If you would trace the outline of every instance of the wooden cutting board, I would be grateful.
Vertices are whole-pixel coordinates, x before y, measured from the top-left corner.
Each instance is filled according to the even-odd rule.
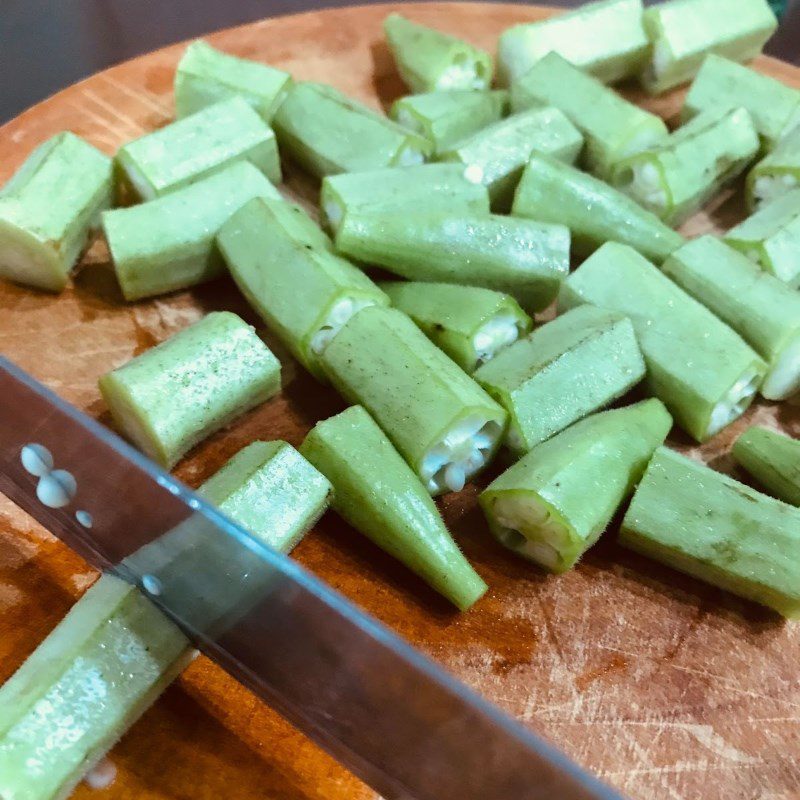
[[[562,747],[575,759],[634,798],[787,800],[800,797],[800,677],[800,627],[783,624],[775,615],[621,550],[611,530],[571,574],[553,578],[507,553],[491,540],[475,503],[478,486],[440,501],[449,525],[491,590],[471,612],[460,615],[405,570],[329,513],[294,553],[300,562],[506,710]],[[118,779],[106,790],[78,789],[79,800],[184,799],[361,800],[375,795],[203,657],[178,680],[111,753]],[[0,284],[0,350],[67,399],[104,423],[110,420],[95,385],[98,377],[212,310],[230,309],[257,323],[227,278],[190,291],[135,304],[123,303],[101,242],[87,254],[71,287],[58,297]],[[268,20],[208,36],[214,46],[289,70],[298,78],[328,81],[379,109],[403,91],[379,31],[383,16],[402,6],[396,4],[324,11]],[[41,103],[0,129],[0,183],[8,178],[34,146],[62,129],[72,130],[110,154],[124,142],[169,122],[172,117],[171,79],[184,46],[176,45],[105,71]],[[0,495],[0,682],[10,675],[97,576],[94,571]],[[344,408],[332,390],[318,386],[268,337],[285,366],[283,394],[194,450],[176,473],[195,487],[253,438],[283,438],[297,446],[313,423]],[[552,13],[542,7],[467,3],[411,3],[401,9],[413,19],[456,33],[492,51],[503,28]],[[723,436],[702,448],[702,456],[716,468],[729,469],[728,444],[752,421],[772,424],[800,436],[800,410],[761,403]],[[689,233],[726,229],[744,214],[736,199],[722,198],[686,226]],[[317,187],[295,169],[288,168],[287,191],[312,207]],[[800,70],[764,57],[755,66],[800,88]],[[669,119],[680,108],[681,92],[650,101],[631,90],[630,94]],[[671,443],[687,451],[692,445],[679,435]]]

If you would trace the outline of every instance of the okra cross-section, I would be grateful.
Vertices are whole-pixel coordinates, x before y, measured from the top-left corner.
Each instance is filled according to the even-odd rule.
[[[755,491],[731,478],[662,446],[656,451],[635,494],[622,525],[620,540],[623,545],[674,568],[743,597],[770,607],[789,619],[800,616],[800,510]]]
[[[382,307],[371,307],[361,311],[347,322],[322,354],[321,360],[331,382],[349,402],[364,406],[432,494],[459,490],[491,460],[503,436],[507,418],[506,412],[421,332],[407,316],[396,310]]]
[[[751,427],[736,440],[732,449],[732,453],[736,461],[740,465],[773,495],[779,499],[796,506],[800,506],[800,441],[764,427]]]
[[[72,133],[64,132],[55,136],[35,149],[0,192],[0,277],[40,289],[57,292],[61,291],[87,242],[92,228],[98,225],[101,212],[112,203],[112,162],[108,157]]]
[[[214,312],[160,344],[100,378],[99,388],[118,428],[146,454],[166,468],[170,468],[193,446],[243,413],[275,395],[280,390],[280,364],[252,328],[234,314],[227,312]]]
[[[641,477],[655,449],[663,443],[672,423],[671,417],[659,400],[649,399],[631,406],[595,414],[576,423],[547,441],[539,444],[491,483],[479,498],[493,534],[505,547],[553,572],[560,573],[572,568],[584,552],[594,544],[606,528],[614,514]]]
[[[746,191],[748,206],[752,209],[759,209],[792,191],[800,187],[800,125],[784,136],[768,154],[754,166],[747,176]]]
[[[507,348],[475,372],[475,379],[508,411],[510,419],[506,443],[515,455],[519,456],[584,416],[598,410],[624,394],[645,376],[645,365],[630,321],[622,315],[586,305],[563,314]]]
[[[630,247],[610,241],[583,263],[562,285],[558,305],[561,311],[587,302],[630,317],[647,367],[646,383],[653,394],[664,402],[678,425],[700,442],[708,439],[739,417],[753,400],[766,372],[766,364],[733,330]]]
[[[487,586],[470,565],[448,531],[433,501],[415,473],[406,463],[369,414],[361,406],[354,406],[333,417],[317,424],[307,436],[300,449],[302,454],[331,480],[335,492],[332,506],[345,520],[379,547],[403,563],[461,610],[469,608],[485,593]]]

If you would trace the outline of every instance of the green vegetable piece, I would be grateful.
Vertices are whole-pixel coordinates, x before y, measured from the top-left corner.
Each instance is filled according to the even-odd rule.
[[[321,83],[302,82],[294,85],[276,113],[273,122],[282,150],[289,154],[304,168],[314,176],[320,177],[346,172],[356,172],[392,166],[408,166],[422,163],[432,150],[427,140],[412,131],[406,129],[374,110],[348,97],[332,87]]]
[[[558,303],[560,311],[587,302],[625,314],[632,321],[647,368],[646,382],[650,391],[664,402],[678,425],[699,441],[707,440],[739,417],[751,403],[766,371],[766,365],[741,338],[710,311],[686,293],[632,248],[616,243],[608,243],[582,264],[563,284]]]
[[[65,287],[69,276],[87,242],[91,229],[98,224],[101,211],[110,206],[112,191],[112,166],[109,158],[72,133],[64,132],[57,135],[33,150],[21,167],[0,191],[0,277],[40,289],[59,292]]]
[[[797,127],[778,142],[772,151],[756,164],[748,174],[746,185],[746,197],[750,209],[760,209],[800,187],[800,127]]]
[[[425,92],[462,89],[485,90],[491,84],[493,73],[492,58],[488,53],[456,37],[411,21],[399,14],[393,13],[385,18],[383,26],[388,45],[402,79],[412,92]]]
[[[644,25],[652,45],[652,56],[639,77],[643,85],[650,93],[657,94],[691,80],[698,72],[706,56],[712,53],[740,62],[749,61],[760,53],[765,43],[777,28],[777,20],[767,0],[666,0],[644,11]]]
[[[769,367],[760,392],[768,400],[783,400],[800,391],[800,293],[791,289],[775,277],[762,271],[745,256],[712,236],[703,236],[689,242],[671,255],[661,268],[669,277],[736,331],[767,363]]]
[[[762,427],[751,427],[742,434],[733,445],[732,453],[737,462],[773,495],[783,501],[796,506],[800,506],[800,441]]]
[[[214,312],[146,352],[100,378],[99,387],[116,425],[137,447],[164,467],[171,468],[192,447],[242,414],[273,396],[280,390],[280,364],[252,328],[234,314],[227,312]]]
[[[505,547],[555,573],[568,571],[598,539],[623,501],[629,496],[640,479],[655,449],[663,443],[672,423],[671,417],[659,400],[649,399],[631,406],[595,414],[580,421],[536,447],[492,482],[480,497],[480,503],[493,534]]]
[[[381,427],[431,494],[438,494],[448,490],[458,491],[491,460],[504,433],[507,415],[481,388],[441,351],[433,345],[408,317],[395,309],[373,307],[364,309],[349,320],[323,353],[321,359],[331,382],[349,402],[363,405]]]
[[[550,52],[555,52],[605,83],[610,83],[636,74],[647,57],[649,44],[643,25],[641,0],[602,0],[598,2],[586,3],[574,10],[539,22],[520,24],[506,30],[499,39],[498,68],[499,75],[504,84],[511,84],[526,74],[533,65]]]
[[[506,443],[516,457],[521,455],[583,417],[602,408],[623,395],[645,376],[645,365],[630,320],[620,314],[587,305],[574,309],[537,329],[527,337],[510,346],[477,370],[474,377],[509,413],[510,420]]]
[[[545,155],[534,153],[526,167],[516,192],[512,209],[512,215],[553,223],[562,223],[570,229],[574,251],[581,255],[588,255],[609,240],[617,241],[632,246],[649,258],[660,262],[686,240],[633,200],[602,181]]]
[[[254,108],[265,121],[269,122],[292,84],[291,74],[267,65],[221,52],[202,40],[196,40],[187,47],[177,67],[174,86],[176,113],[179,118],[192,114],[208,106],[238,95]]]
[[[629,195],[669,224],[678,225],[709,201],[724,185],[737,177],[759,151],[759,138],[750,115],[745,109],[727,109],[713,108],[703,112],[674,132],[662,146],[638,154],[618,162],[613,170],[612,181],[617,188]]]
[[[789,618],[796,618],[800,612],[800,510],[757,492],[731,478],[662,446],[655,453],[636,492],[622,525],[620,540],[623,545],[674,568],[738,595],[770,607]]]
[[[493,358],[500,351],[530,331],[533,322],[513,298],[507,294],[483,288],[451,284],[403,281],[380,284],[393,306],[409,316],[426,335],[467,373],[473,373],[477,367]]]
[[[341,413],[315,425],[301,446],[301,453],[332,481],[335,490],[333,508],[351,525],[385,551],[403,563],[461,610],[469,608],[485,593],[487,586],[470,565],[452,538],[426,489],[367,412],[361,406],[353,406]]]
[[[512,295],[527,311],[538,311],[548,306],[556,296],[561,282],[569,270],[570,233],[563,225],[540,223],[498,215],[434,214],[393,213],[377,214],[352,212],[346,215],[335,238],[338,251],[356,259],[381,266],[400,276],[417,281],[456,283],[493,289]]]

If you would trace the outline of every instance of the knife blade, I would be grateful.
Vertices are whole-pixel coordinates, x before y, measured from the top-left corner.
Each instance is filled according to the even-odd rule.
[[[568,759],[565,755],[464,686],[369,616],[285,556],[265,546],[104,427],[71,406],[0,355],[0,490],[90,563],[136,585],[195,642],[197,647],[383,796],[393,800],[550,800],[613,800],[619,796]]]

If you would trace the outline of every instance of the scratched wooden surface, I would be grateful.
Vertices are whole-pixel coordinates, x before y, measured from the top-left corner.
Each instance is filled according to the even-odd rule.
[[[613,530],[568,576],[550,577],[507,554],[490,539],[475,504],[477,486],[440,502],[449,525],[491,590],[472,612],[457,616],[440,598],[329,514],[295,551],[298,560],[512,714],[558,743],[574,758],[634,798],[786,800],[800,797],[800,772],[796,760],[800,738],[800,628],[785,625],[770,613],[622,551],[614,542]],[[228,797],[237,800],[362,800],[375,795],[203,657],[178,680],[111,753],[119,775],[108,790],[78,789],[79,800],[107,800]],[[214,309],[229,308],[256,322],[228,280],[134,305],[123,304],[100,241],[88,253],[72,286],[58,299],[8,285],[0,286],[0,349],[77,406],[107,423],[108,416],[96,388],[97,377]],[[168,122],[172,116],[171,81],[182,46],[174,46],[104,72],[51,98],[0,129],[0,181],[6,180],[35,145],[61,129],[71,129],[110,154],[122,143]],[[391,6],[330,10],[271,20],[212,35],[213,44],[239,55],[266,60],[303,78],[325,80],[379,108],[402,91],[378,31]],[[0,495],[0,681],[8,677],[97,576],[83,563]],[[268,337],[284,364],[283,394],[199,447],[178,468],[179,477],[196,486],[252,438],[283,438],[297,445],[313,423],[344,407],[332,391],[318,386]],[[550,13],[535,6],[456,4],[404,4],[406,14],[491,48],[504,27]],[[703,448],[703,457],[726,470],[729,441],[754,419],[800,435],[800,413],[762,403],[724,436]],[[724,228],[742,216],[737,200],[724,198],[688,224],[690,233]],[[286,191],[311,205],[317,191],[311,182],[289,168]],[[761,59],[756,66],[800,87],[800,72],[773,60]],[[647,104],[669,119],[680,105],[680,92]],[[679,436],[672,444],[691,449]]]

